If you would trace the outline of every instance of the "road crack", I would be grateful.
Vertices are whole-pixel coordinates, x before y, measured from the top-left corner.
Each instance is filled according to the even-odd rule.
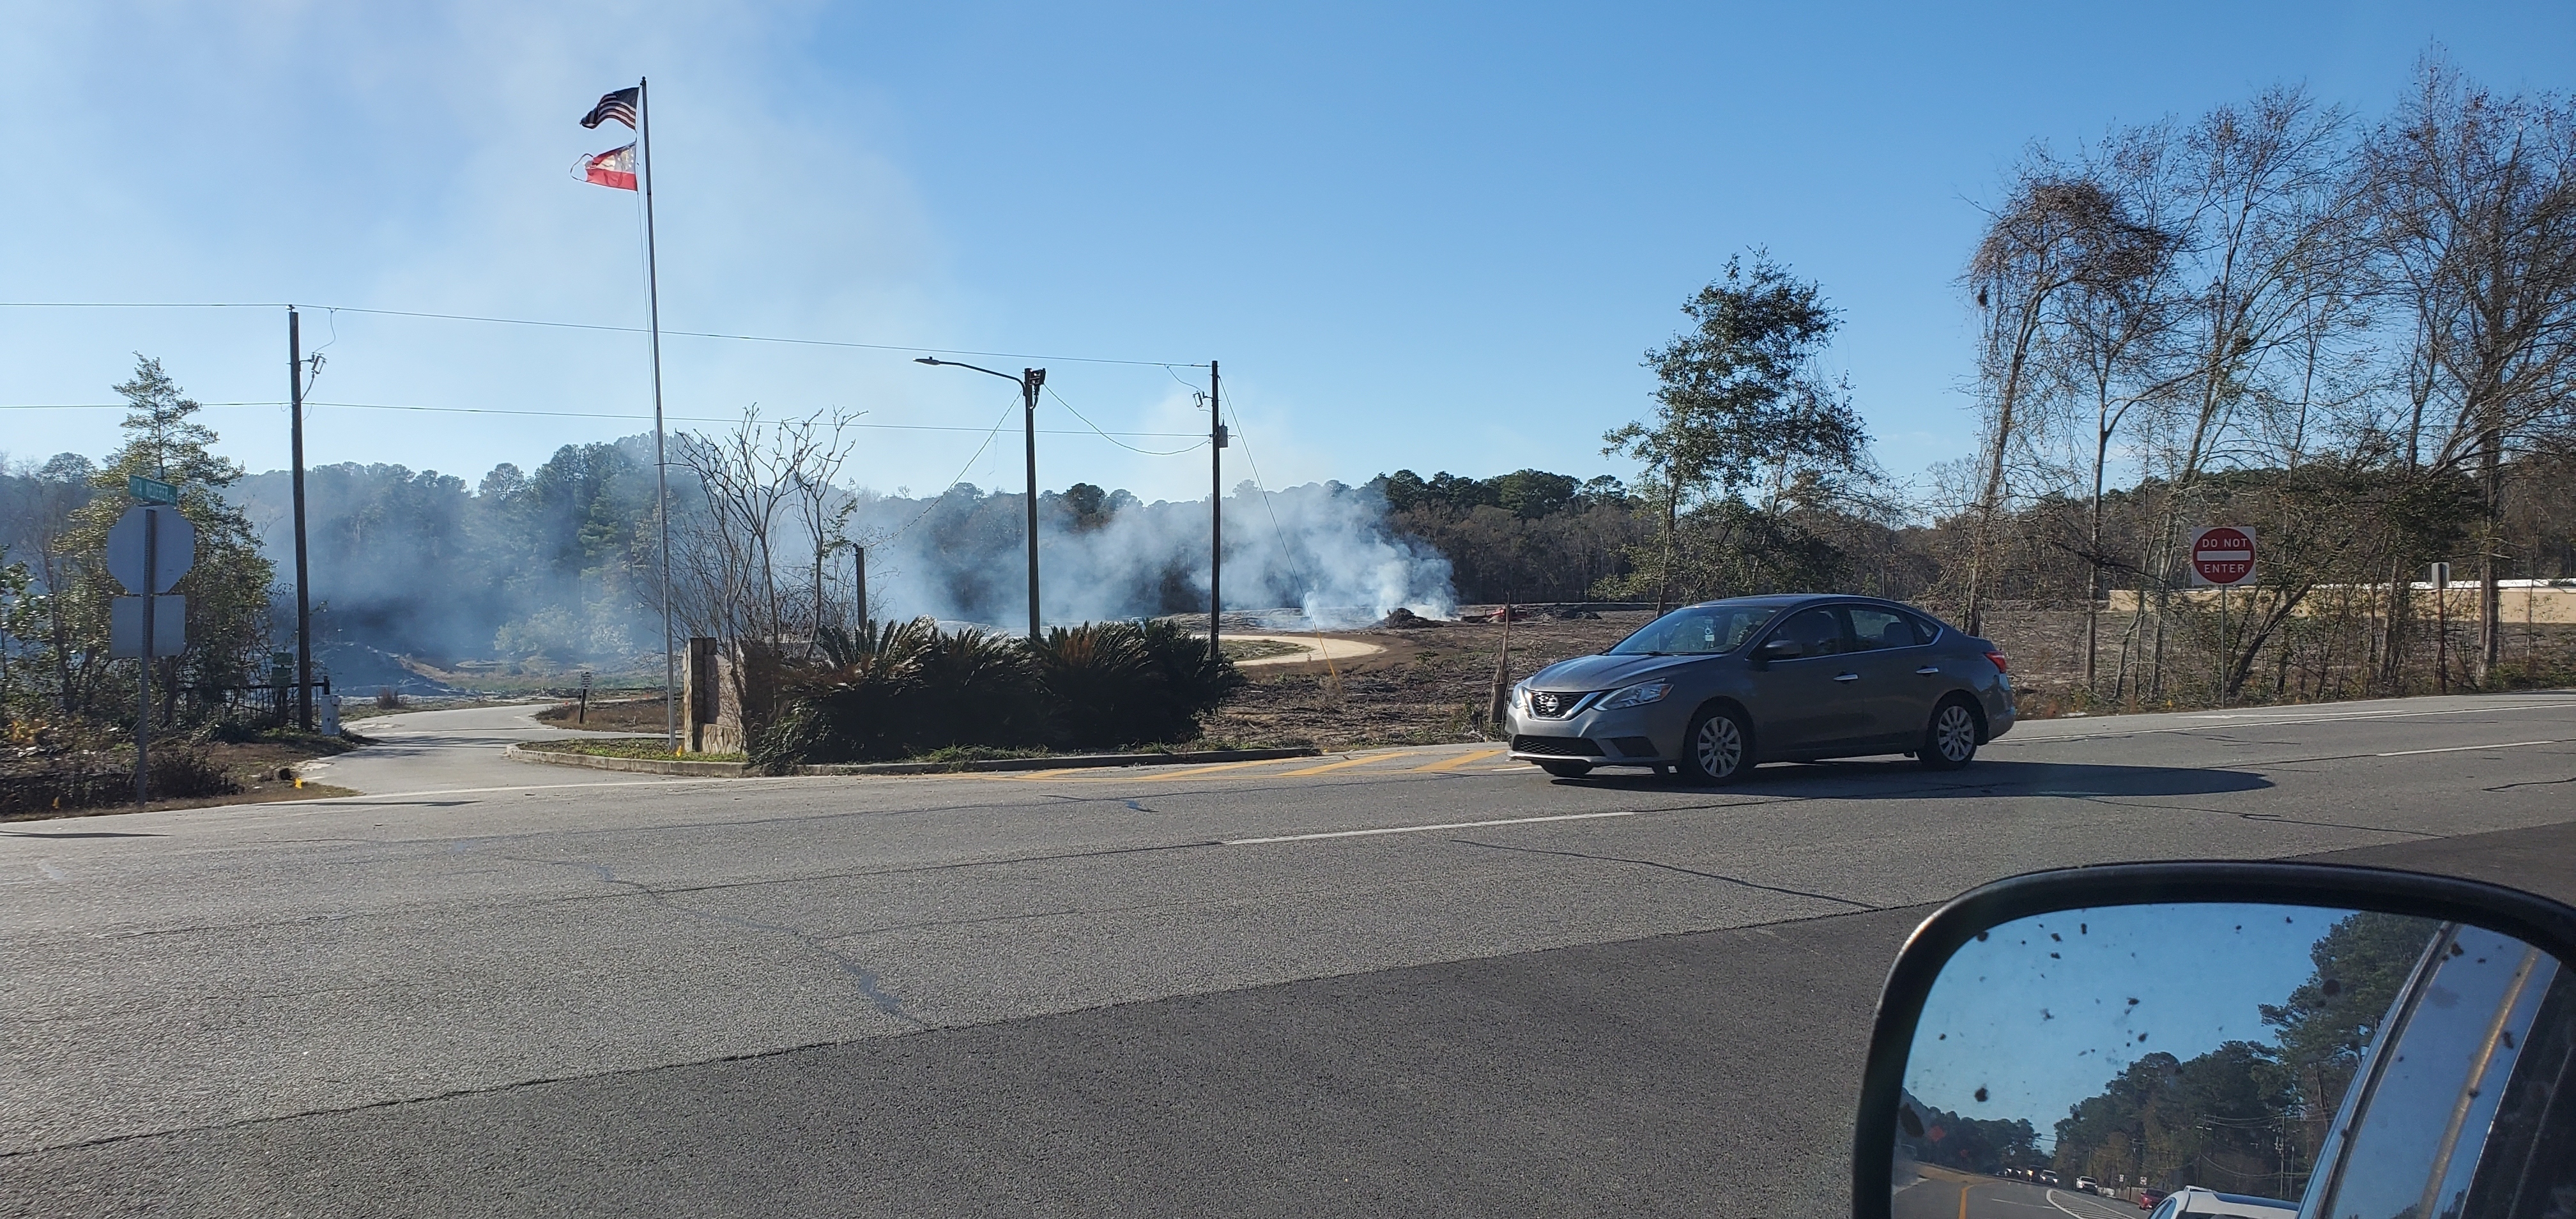
[[[906,1010],[900,997],[882,986],[876,973],[858,961],[817,939],[812,933],[796,926],[699,909],[672,900],[668,894],[643,883],[618,877],[610,867],[586,861],[536,859],[503,856],[521,863],[568,868],[591,873],[603,883],[624,888],[668,911],[695,919],[787,936],[809,952],[821,956],[851,978],[861,996],[884,1015],[923,1031],[933,1026]]]
[[[1556,856],[1661,869],[1764,891],[1836,903],[1864,911],[1879,909],[1869,904],[1831,895],[1780,886],[1768,885],[1722,874],[1699,870],[1654,860],[1612,856],[1582,852],[1505,845],[1458,838],[1450,842],[1493,850]]]

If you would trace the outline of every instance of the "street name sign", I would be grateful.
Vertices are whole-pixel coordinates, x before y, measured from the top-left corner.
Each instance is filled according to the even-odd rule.
[[[2255,572],[2256,542],[2252,528],[2229,526],[2212,526],[2198,530],[2192,537],[2189,554],[2193,582],[2198,585],[2228,587],[2252,582]]]
[[[129,508],[107,532],[106,565],[111,575],[130,593],[138,595],[165,593],[194,566],[196,534],[192,525],[172,506],[140,505]],[[146,550],[151,550],[153,572],[146,588]]]
[[[128,480],[129,496],[136,501],[147,504],[176,505],[178,497],[177,488],[171,484],[138,475],[130,475]]]

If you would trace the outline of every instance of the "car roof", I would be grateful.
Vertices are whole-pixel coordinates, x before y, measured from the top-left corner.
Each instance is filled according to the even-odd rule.
[[[2299,1204],[2284,1200],[2258,1196],[2224,1193],[2197,1186],[2187,1186],[2174,1191],[2174,1195],[2187,1195],[2183,1210],[2198,1214],[2247,1216],[2253,1219],[2272,1219],[2283,1212],[2296,1213]]]
[[[1684,608],[1697,608],[1727,606],[1756,606],[1777,607],[1818,603],[1831,603],[1849,601],[1865,601],[1893,605],[1902,604],[1881,598],[1857,594],[1781,593],[1753,595],[1717,599],[1693,604]]]

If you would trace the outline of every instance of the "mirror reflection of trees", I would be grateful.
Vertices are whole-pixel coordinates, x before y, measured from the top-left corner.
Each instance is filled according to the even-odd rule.
[[[2438,926],[2427,919],[2358,912],[2335,923],[2310,951],[2314,972],[2279,1005],[2262,1004],[2263,1022],[2275,1032],[2273,1043],[2233,1040],[2186,1060],[2161,1051],[2140,1057],[2057,1122],[2051,1165],[2070,1180],[2077,1175],[2170,1188],[2186,1185],[2276,1197],[2297,1197],[2339,1104],[2386,1012]]]

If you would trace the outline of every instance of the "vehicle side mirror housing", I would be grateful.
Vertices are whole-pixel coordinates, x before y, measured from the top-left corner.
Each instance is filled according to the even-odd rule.
[[[1879,1000],[1856,1120],[1852,1194],[1854,1219],[1915,1215],[2019,1216],[2079,1187],[2136,1208],[2185,1189],[2227,1195],[2212,1214],[2303,1216],[2406,1213],[2504,1217],[2545,1214],[2549,1198],[2576,1195],[2576,907],[2481,882],[2380,869],[2285,863],[2160,863],[2075,868],[2010,878],[1969,891],[1928,917],[1900,951]]]
[[[1794,639],[1775,637],[1764,642],[1755,649],[1754,659],[1757,664],[1767,664],[1772,661],[1797,658],[1803,654],[1803,647]]]

